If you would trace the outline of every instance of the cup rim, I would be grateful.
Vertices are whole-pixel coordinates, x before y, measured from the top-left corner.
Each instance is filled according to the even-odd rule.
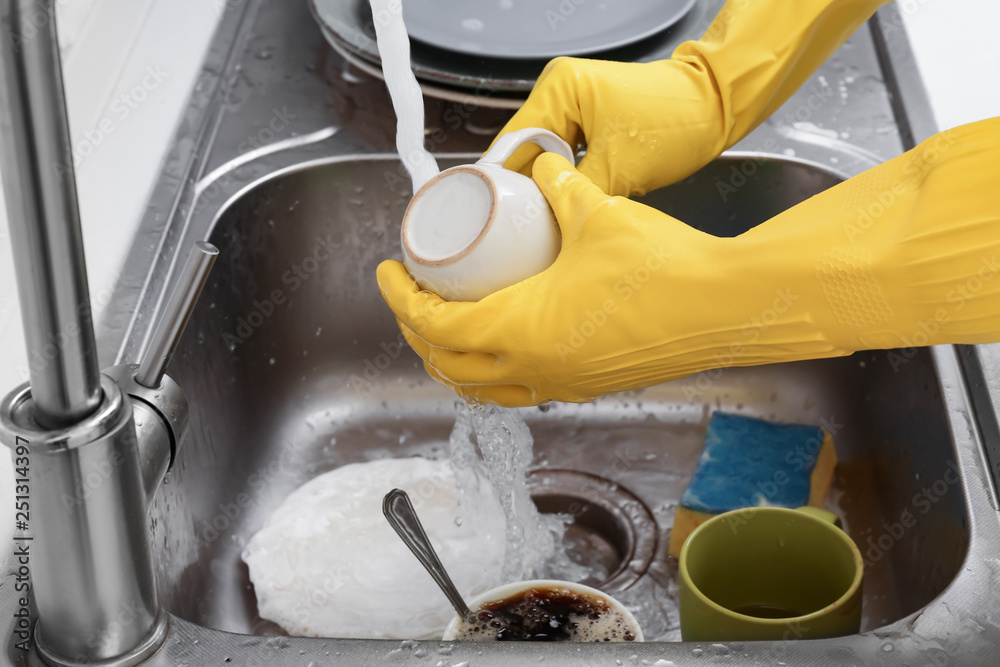
[[[798,621],[814,620],[822,615],[847,603],[859,591],[863,577],[864,563],[859,549],[856,544],[844,530],[807,512],[801,512],[796,509],[776,506],[763,506],[761,507],[735,509],[716,515],[695,528],[684,542],[678,561],[678,569],[682,584],[711,609],[736,620],[748,620],[768,626],[779,626]],[[725,607],[711,599],[694,584],[686,566],[691,540],[704,528],[732,512],[746,511],[748,509],[779,513],[788,513],[797,517],[803,517],[827,528],[838,532],[849,547],[855,563],[855,571],[851,584],[844,593],[833,602],[807,614],[789,617],[772,619],[742,614]]]
[[[426,267],[442,267],[451,265],[466,257],[480,244],[492,227],[497,214],[497,202],[499,198],[496,186],[492,179],[478,164],[468,164],[455,166],[440,172],[427,181],[412,197],[403,215],[400,232],[402,249],[405,255],[415,264]],[[480,178],[488,188],[490,199],[488,216],[475,238],[470,241],[467,245],[451,255],[437,260],[430,259],[421,255],[411,247],[407,233],[409,228],[410,212],[420,197],[432,186],[445,177],[462,172],[472,174]]]
[[[587,585],[563,580],[547,579],[531,579],[503,584],[490,589],[478,595],[467,601],[469,608],[474,612],[485,602],[502,599],[514,593],[537,587],[558,587],[565,588],[584,594],[596,596],[605,600],[619,613],[632,623],[636,631],[636,637],[632,643],[645,641],[641,626],[632,613],[617,599],[605,592]],[[442,635],[442,641],[458,641],[447,637],[454,631],[455,627],[461,620],[456,613],[449,622]]]

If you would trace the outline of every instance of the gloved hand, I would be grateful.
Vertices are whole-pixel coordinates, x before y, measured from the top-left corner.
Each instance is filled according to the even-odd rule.
[[[563,234],[563,250],[549,270],[475,302],[448,302],[418,288],[399,262],[385,261],[377,268],[380,290],[429,373],[470,400],[511,406],[535,404],[546,400],[585,401],[608,392],[640,388],[718,366],[740,366],[844,355],[856,350],[947,343],[982,343],[1000,339],[1000,190],[994,184],[1000,157],[1000,118],[937,134],[913,150],[822,193],[735,238],[715,238],[662,213],[621,197],[609,197],[560,157],[545,153],[534,162],[533,176],[555,212]]]
[[[626,63],[570,58],[553,59],[541,74],[528,99],[500,134],[527,127],[541,127],[555,132],[573,146],[586,143],[587,151],[578,168],[607,194],[630,196],[680,181],[729,148],[776,110],[878,7],[892,0],[729,0],[701,39],[680,44],[670,60],[647,63]],[[512,156],[505,166],[528,175],[538,148],[528,144]]]

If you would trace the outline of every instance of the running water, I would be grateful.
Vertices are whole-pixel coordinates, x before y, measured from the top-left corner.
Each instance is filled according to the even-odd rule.
[[[533,460],[533,439],[527,426],[516,410],[491,406],[467,405],[458,400],[456,423],[449,441],[449,454],[461,497],[474,497],[478,479],[486,475],[498,497],[506,518],[505,551],[501,578],[506,583],[531,578],[554,578],[581,581],[594,573],[585,567],[573,562],[561,546],[568,517],[540,513],[531,499],[526,482],[526,473]]]
[[[585,568],[574,563],[561,547],[566,521],[561,517],[539,513],[527,490],[526,475],[533,458],[533,442],[529,429],[517,411],[490,406],[467,406],[459,402],[456,424],[450,440],[450,454],[459,488],[465,498],[474,497],[470,490],[477,488],[477,479],[487,477],[501,502],[506,517],[505,558],[502,577],[507,582],[543,575],[578,581],[590,574]],[[408,36],[404,26],[401,0],[370,0],[383,72],[397,118],[396,148],[410,176],[414,192],[440,171],[435,159],[424,147],[424,111],[422,94],[410,67]]]
[[[424,148],[424,109],[421,91],[410,67],[410,52],[409,41],[403,20],[401,0],[370,0],[383,74],[397,118],[396,147],[402,161],[410,176],[414,193],[430,179],[440,172],[434,157]]]

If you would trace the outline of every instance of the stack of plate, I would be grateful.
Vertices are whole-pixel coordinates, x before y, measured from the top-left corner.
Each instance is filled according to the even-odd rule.
[[[408,34],[411,39],[411,65],[426,94],[464,102],[472,100],[478,105],[515,109],[526,96],[545,64],[552,58],[564,55],[639,62],[667,59],[679,43],[700,37],[721,5],[722,0],[401,0]],[[351,63],[370,74],[381,77],[380,62],[371,10],[367,0],[309,0],[311,9],[328,42]]]

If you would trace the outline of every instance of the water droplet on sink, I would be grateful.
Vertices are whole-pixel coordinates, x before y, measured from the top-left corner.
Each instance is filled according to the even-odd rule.
[[[273,52],[269,49],[262,49],[256,53],[256,57],[261,60],[268,60],[273,56]]]
[[[633,137],[635,137],[638,133],[638,128],[634,126],[630,126],[628,129],[628,136]]]
[[[269,360],[269,364],[272,365],[273,365],[276,363],[276,359],[273,357],[272,356]]]
[[[783,548],[786,546],[787,542],[786,538],[782,536],[778,538],[778,543],[779,547]]]
[[[463,525],[464,521],[462,517],[456,517],[454,520],[455,525],[459,527]]]
[[[322,327],[318,327],[315,334],[317,337],[321,335],[322,331]]]

